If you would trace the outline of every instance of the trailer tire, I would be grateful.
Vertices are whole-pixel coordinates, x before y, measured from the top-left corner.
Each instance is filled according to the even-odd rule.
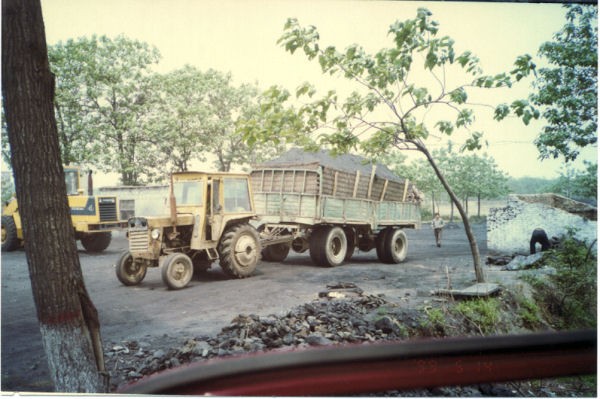
[[[89,252],[101,252],[105,250],[110,244],[111,240],[111,232],[102,232],[98,233],[91,233],[84,235],[81,239],[81,243],[84,248]]]
[[[346,227],[343,229],[346,236],[347,244],[347,249],[344,261],[349,261],[353,255],[355,251],[356,245],[357,247],[356,233],[353,227]]]
[[[174,290],[183,288],[190,282],[193,275],[193,264],[190,257],[183,253],[171,253],[163,262],[161,273],[163,281],[169,288]]]
[[[384,253],[385,251],[387,263],[395,264],[400,263],[406,258],[407,250],[407,238],[405,232],[401,229],[391,229],[385,238]]]
[[[310,256],[314,264],[318,266],[324,266],[324,261],[322,255],[322,249],[321,242],[324,240],[323,235],[327,228],[328,227],[318,227],[312,230],[309,242],[309,248]]]
[[[255,228],[247,224],[240,224],[229,227],[223,234],[217,248],[220,256],[219,263],[224,272],[229,276],[235,278],[244,278],[250,276],[256,268],[261,252],[261,248],[259,235]]]
[[[263,249],[261,253],[262,255],[262,259],[266,261],[273,262],[280,262],[284,261],[287,257],[289,253],[290,249],[290,245],[285,243],[280,243],[282,244],[277,244],[268,246]]]
[[[192,258],[193,270],[194,268],[193,275],[198,276],[203,273],[210,269],[213,261],[208,256],[205,251],[201,253],[199,253]]]
[[[392,229],[388,227],[380,231],[377,236],[375,242],[376,251],[378,259],[383,263],[390,263],[391,261],[385,248],[386,239],[388,235],[392,230]]]
[[[2,251],[13,251],[20,247],[20,241],[17,234],[17,230],[15,222],[13,217],[9,215],[1,216],[1,226],[2,242],[1,247]]]
[[[322,263],[323,266],[333,267],[341,265],[343,263],[347,253],[347,244],[346,235],[341,227],[334,226],[336,227],[330,227],[324,230],[322,234],[324,239],[320,240]]]
[[[124,251],[121,255],[117,263],[116,268],[116,275],[118,279],[123,285],[128,286],[132,286],[137,285],[145,278],[146,272],[146,266],[142,264],[137,264],[133,261],[133,257],[129,251]]]

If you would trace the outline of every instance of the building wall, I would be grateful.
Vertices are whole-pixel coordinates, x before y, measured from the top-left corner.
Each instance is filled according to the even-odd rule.
[[[121,214],[121,219],[125,220],[133,216],[157,216],[169,214],[168,204],[167,200],[169,195],[169,186],[156,186],[134,187],[130,186],[118,187],[103,187],[99,188],[99,195],[114,195],[118,197],[119,201],[119,207]]]
[[[546,232],[549,238],[558,237],[566,232],[566,226],[572,226],[580,229],[576,237],[590,243],[597,238],[597,208],[552,194],[544,194],[542,195],[509,195],[506,207],[490,209],[487,219],[488,252],[501,254],[505,253],[509,254],[518,253],[529,254],[529,243],[533,230],[538,227],[543,228]]]

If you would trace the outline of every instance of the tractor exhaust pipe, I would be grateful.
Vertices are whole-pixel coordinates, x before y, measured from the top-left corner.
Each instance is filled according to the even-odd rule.
[[[174,193],[174,189],[173,176],[171,173],[170,178],[170,193],[169,197],[170,211],[170,220],[173,226],[173,231],[176,232],[177,217],[176,210],[176,199]]]

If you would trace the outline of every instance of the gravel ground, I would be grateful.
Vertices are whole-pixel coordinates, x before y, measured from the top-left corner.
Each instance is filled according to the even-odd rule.
[[[107,362],[113,388],[157,370],[187,362],[252,350],[311,345],[321,343],[387,339],[391,337],[405,338],[404,331],[387,331],[375,325],[372,313],[385,304],[397,304],[402,313],[393,315],[410,329],[416,312],[438,300],[430,294],[433,289],[450,287],[462,288],[472,284],[474,275],[469,248],[463,229],[459,226],[445,230],[442,248],[437,248],[428,224],[421,230],[408,230],[409,252],[406,261],[399,265],[385,265],[378,262],[374,251],[355,254],[349,262],[337,268],[323,268],[312,265],[308,254],[292,254],[282,263],[262,262],[253,277],[242,280],[230,280],[216,267],[193,281],[186,289],[171,292],[162,283],[159,270],[149,270],[145,280],[137,287],[124,287],[116,279],[113,265],[128,243],[122,236],[116,236],[106,252],[93,255],[80,251],[80,259],[88,291],[99,312]],[[33,303],[24,251],[2,253],[2,336],[2,391],[51,392],[53,388],[49,376]],[[324,311],[313,316],[315,320],[303,317],[307,304],[312,304],[327,285],[339,282],[354,283],[362,292],[364,302],[352,302],[348,305],[325,305]],[[413,392],[418,396],[475,396],[499,394],[505,396],[519,391],[513,386],[482,386]],[[261,331],[241,342],[231,340],[239,320],[252,320],[274,320],[290,329],[288,333]],[[487,266],[485,272],[489,281],[512,287],[519,285],[518,272],[503,271],[501,266]],[[486,253],[485,224],[475,224],[474,229],[482,255]],[[310,326],[305,332],[296,329],[296,322],[290,323],[290,312]],[[348,306],[345,312],[333,311],[329,306]],[[353,325],[351,329],[344,327],[344,323]]]

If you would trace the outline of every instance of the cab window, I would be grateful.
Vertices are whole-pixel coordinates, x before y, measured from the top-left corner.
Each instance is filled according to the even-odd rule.
[[[249,194],[247,180],[245,179],[224,179],[224,199],[225,211],[234,213],[247,212],[251,212]]]
[[[78,193],[78,170],[70,169],[66,169],[64,170],[65,174],[65,180],[67,192],[67,195],[77,195]]]
[[[192,181],[185,181],[183,182],[174,182],[174,193],[176,200],[176,204],[184,206],[187,205],[192,205],[201,206],[203,203],[203,186],[202,182]]]

